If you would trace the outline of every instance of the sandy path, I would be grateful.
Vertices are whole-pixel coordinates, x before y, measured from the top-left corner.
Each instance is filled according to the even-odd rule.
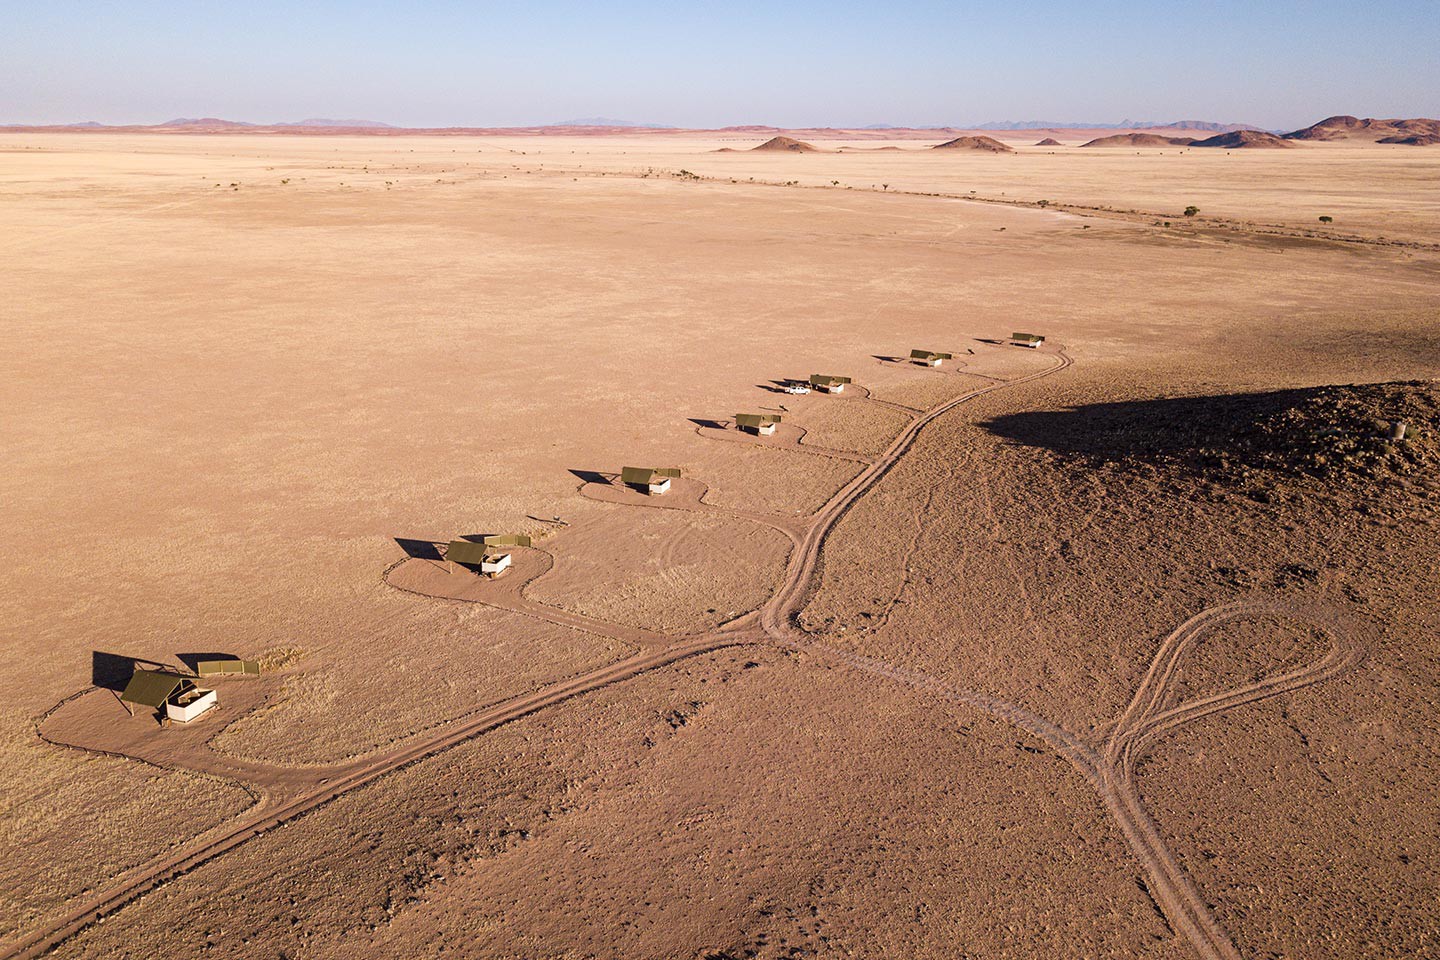
[[[1268,603],[1239,603],[1208,609],[1187,620],[1162,642],[1150,669],[1104,744],[1092,744],[1025,708],[982,693],[951,688],[932,677],[813,641],[795,622],[814,585],[826,539],[850,508],[903,457],[925,425],[973,398],[1054,374],[1073,364],[1065,351],[1056,349],[1052,366],[1028,375],[986,385],[938,405],[915,417],[874,462],[836,493],[817,513],[801,520],[725,510],[703,502],[704,485],[691,480],[660,502],[605,483],[587,483],[581,490],[588,496],[617,504],[718,514],[774,526],[795,541],[781,586],[761,609],[705,635],[671,641],[656,634],[577,617],[524,598],[524,585],[549,570],[543,567],[483,596],[431,594],[413,584],[392,583],[392,574],[411,559],[386,569],[385,580],[400,589],[442,599],[486,603],[565,625],[627,639],[647,649],[626,659],[478,711],[363,761],[328,767],[288,768],[247,765],[243,772],[219,758],[204,771],[245,778],[261,788],[263,800],[240,820],[140,869],[44,928],[5,947],[4,959],[37,957],[134,899],[265,832],[393,771],[552,705],[696,655],[735,645],[771,642],[887,678],[960,705],[982,710],[1036,737],[1069,762],[1092,784],[1147,874],[1151,895],[1174,929],[1202,960],[1238,960],[1239,954],[1141,803],[1134,775],[1135,762],[1157,737],[1210,715],[1305,687],[1340,674],[1358,662],[1360,650],[1333,615]],[[1233,619],[1276,614],[1306,620],[1327,633],[1333,646],[1325,656],[1311,664],[1174,707],[1166,707],[1178,666],[1187,650],[1210,631]]]
[[[83,929],[153,889],[237,847],[248,840],[393,771],[436,754],[452,746],[544,708],[686,658],[726,647],[758,641],[753,630],[737,629],[638,655],[486,709],[360,764],[290,771],[287,778],[297,784],[309,780],[311,787],[288,800],[265,799],[240,820],[138,870],[114,886],[68,912],[48,927],[6,946],[4,958],[40,957]]]

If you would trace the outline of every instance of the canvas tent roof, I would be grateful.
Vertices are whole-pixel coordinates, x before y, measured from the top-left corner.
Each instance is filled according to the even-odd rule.
[[[489,555],[490,551],[485,544],[466,540],[454,540],[449,543],[445,555],[446,560],[461,564],[478,565]]]
[[[624,484],[648,484],[657,478],[679,478],[682,472],[677,468],[643,468],[626,466],[622,468],[621,479]]]
[[[253,661],[233,658],[222,660],[210,660],[198,661],[195,665],[196,672],[202,677],[234,674],[247,675],[260,675],[260,663]]]
[[[119,698],[123,701],[158,708],[162,707],[179,686],[191,682],[190,678],[178,674],[159,671],[136,670]]]
[[[448,544],[444,559],[457,563],[471,565],[478,565],[502,547],[513,546],[531,546],[531,538],[526,535],[491,535],[483,537],[481,542],[466,540],[454,540]]]
[[[926,360],[933,359],[953,359],[952,353],[941,352],[919,349],[912,349],[910,355],[912,359],[922,359]]]
[[[1026,333],[1022,333],[1016,332],[1011,334],[1011,339],[1014,340],[1029,342],[1043,342],[1045,338],[1041,335]]]
[[[812,384],[821,385],[847,384],[852,383],[852,378],[845,376],[824,375],[818,374],[811,374],[809,379]]]
[[[760,414],[736,413],[735,418],[736,425],[744,427],[756,427],[768,423],[781,423],[782,417],[778,414]]]
[[[519,546],[528,547],[532,545],[531,537],[527,535],[515,534],[511,535],[488,535],[483,538],[483,544],[490,547]]]

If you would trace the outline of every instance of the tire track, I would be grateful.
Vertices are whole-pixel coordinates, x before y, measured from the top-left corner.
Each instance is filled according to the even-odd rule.
[[[791,645],[810,654],[904,684],[961,706],[980,710],[1035,736],[1066,760],[1090,783],[1147,875],[1147,892],[1174,931],[1186,940],[1201,960],[1240,960],[1241,955],[1210,909],[1203,895],[1164,840],[1140,798],[1135,777],[1135,764],[1153,740],[1187,723],[1327,680],[1358,664],[1362,652],[1354,639],[1334,626],[1336,618],[1271,602],[1230,604],[1205,610],[1185,622],[1164,641],[1147,675],[1107,742],[1099,748],[1027,709],[988,694],[956,688],[923,673],[813,641],[795,641]],[[1276,614],[1297,617],[1323,629],[1331,639],[1331,650],[1311,664],[1166,710],[1160,709],[1184,653],[1206,633],[1230,620]]]
[[[1096,746],[1030,710],[985,693],[955,688],[926,674],[815,641],[795,621],[817,582],[824,544],[840,520],[907,453],[922,430],[940,416],[981,395],[1049,376],[1074,363],[1062,348],[1049,368],[1011,380],[991,383],[947,401],[916,417],[874,462],[844,486],[798,531],[775,523],[776,518],[726,511],[701,503],[666,508],[729,515],[780,528],[795,540],[782,584],[758,611],[708,634],[676,641],[479,711],[364,762],[304,794],[249,813],[228,830],[136,871],[126,880],[65,913],[57,922],[5,947],[4,960],[37,957],[139,897],[258,836],[393,771],[436,755],[455,745],[548,707],[687,658],[732,646],[767,642],[828,659],[968,708],[978,709],[1038,738],[1067,761],[1091,784],[1149,877],[1149,893],[1175,931],[1186,939],[1201,960],[1238,960],[1240,955],[1142,805],[1135,782],[1135,764],[1152,742],[1186,723],[1318,683],[1344,672],[1360,660],[1360,649],[1336,617],[1275,603],[1234,603],[1204,610],[1184,622],[1163,641],[1144,678],[1104,744]],[[1165,704],[1185,652],[1207,632],[1237,618],[1277,614],[1310,621],[1332,640],[1329,652],[1314,663],[1166,709]],[[550,620],[550,610],[517,611]]]
[[[126,880],[72,908],[46,928],[6,945],[6,960],[39,957],[148,892],[257,837],[389,773],[438,754],[455,745],[551,706],[673,663],[728,647],[758,642],[756,632],[742,628],[709,635],[660,650],[643,653],[521,697],[513,698],[374,758],[328,780],[320,788],[281,803],[252,811],[227,831],[146,866]]]
[[[252,811],[229,830],[182,847],[180,851],[133,873],[129,878],[64,913],[60,919],[5,946],[3,960],[27,960],[38,957],[152,889],[186,873],[255,837],[377,778],[499,726],[552,705],[682,659],[729,646],[774,640],[788,646],[805,636],[792,625],[817,569],[824,540],[853,503],[877,482],[909,448],[921,429],[939,416],[976,396],[1053,373],[1073,363],[1062,349],[1054,366],[1008,383],[989,385],[952,399],[917,418],[888,446],[883,455],[838,491],[812,518],[802,534],[779,518],[723,510],[697,501],[694,508],[664,507],[732,515],[780,529],[795,541],[782,585],[755,616],[745,616],[715,632],[657,650],[651,650],[491,707],[370,759],[355,772],[328,779],[323,788],[303,792],[277,806]],[[548,609],[518,611],[546,619],[554,614]],[[387,566],[381,580],[390,585],[390,575],[403,561]],[[429,596],[419,591],[397,587],[413,594]]]

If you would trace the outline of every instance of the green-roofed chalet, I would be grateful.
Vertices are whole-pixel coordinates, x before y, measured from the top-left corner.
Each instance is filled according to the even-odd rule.
[[[831,375],[811,374],[809,380],[812,386],[829,393],[841,393],[846,385],[853,382],[851,377]]]
[[[911,349],[910,356],[912,360],[933,367],[939,367],[942,362],[954,358],[952,353],[918,349]]]
[[[506,548],[531,546],[531,538],[526,535],[490,535],[477,542],[469,540],[453,540],[447,546],[444,559],[468,567],[477,568],[481,574],[491,578],[498,576],[510,567],[513,561],[512,555]]]
[[[671,479],[680,478],[681,472],[678,468],[644,468],[627,466],[622,468],[621,477],[622,483],[642,490],[651,495],[663,494],[668,491]]]
[[[137,670],[131,677],[120,697],[123,702],[160,709],[176,691],[188,685],[193,685],[193,680],[182,675],[163,671]]]
[[[773,414],[737,413],[734,418],[737,428],[743,431],[747,431],[759,435],[773,435],[777,426],[782,420],[781,414]]]

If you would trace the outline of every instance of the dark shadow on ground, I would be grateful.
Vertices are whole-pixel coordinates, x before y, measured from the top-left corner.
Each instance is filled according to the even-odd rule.
[[[569,472],[583,482],[588,483],[606,484],[611,482],[618,474],[606,474],[595,470],[577,469],[571,469]]]
[[[707,418],[688,418],[690,422],[701,428],[724,429],[728,428],[729,422],[725,421]]]
[[[1328,478],[1381,476],[1393,472],[1405,473],[1426,465],[1434,454],[1432,441],[1440,424],[1440,392],[1433,383],[1419,382],[1339,386],[1094,404],[1062,410],[1015,413],[983,422],[980,426],[1014,443],[1051,452],[1092,465],[1107,464],[1163,465],[1169,470],[1217,479],[1243,479],[1253,471]],[[1414,439],[1395,443],[1386,438],[1391,420],[1407,422]]]
[[[895,363],[903,362],[906,358],[900,356],[878,355],[872,355],[872,358],[882,362]]]
[[[395,538],[395,542],[409,557],[418,559],[437,560],[441,559],[437,544],[433,541],[402,538]]]
[[[122,691],[133,675],[137,667],[173,670],[173,665],[159,663],[141,658],[98,651],[92,651],[92,685],[115,691]]]
[[[1232,443],[1246,427],[1282,414],[1305,400],[1309,391],[1291,390],[1257,394],[1219,395],[1094,404],[1055,411],[1032,411],[1005,415],[983,422],[980,426],[1014,443],[1098,462],[1129,460],[1184,459],[1222,444]]]

